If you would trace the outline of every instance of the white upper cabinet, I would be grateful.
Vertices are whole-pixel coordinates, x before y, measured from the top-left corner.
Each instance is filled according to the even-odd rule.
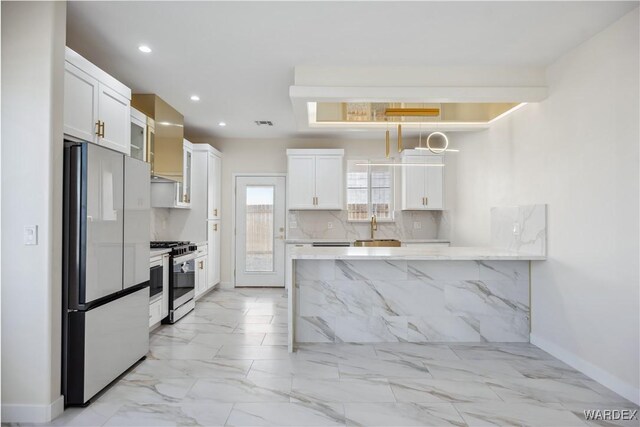
[[[130,153],[131,157],[144,161],[147,161],[147,150],[148,128],[147,122],[148,120],[147,116],[132,107],[131,110],[131,127],[130,131],[131,135],[130,140]]]
[[[99,81],[67,62],[65,63],[64,94],[64,133],[86,141],[96,142],[98,127],[97,126]]]
[[[315,209],[315,156],[291,155],[288,158],[288,195],[289,209]]]
[[[192,144],[188,140],[184,139],[183,144],[183,173],[181,187],[181,200],[178,201],[178,205],[185,207],[190,206],[192,194],[192,175],[193,153]]]
[[[444,167],[440,166],[406,166],[402,168],[402,210],[440,210],[444,209]],[[404,150],[402,160],[405,163],[429,164],[438,165],[444,164],[444,155],[423,154],[415,150]]]
[[[207,178],[208,182],[207,189],[207,218],[211,220],[219,220],[221,216],[221,190],[220,186],[221,180],[221,158],[212,153],[208,153],[207,166]]]
[[[344,209],[344,150],[323,150],[291,149],[287,151],[288,161],[288,210],[339,210]]]
[[[101,133],[98,137],[98,144],[124,153],[130,156],[130,100],[104,84],[99,83],[98,108],[98,116],[101,123]]]
[[[64,106],[64,131],[67,136],[94,143],[119,151],[128,155],[130,154],[130,105],[131,93],[130,89],[67,47],[65,53]]]
[[[316,181],[315,185],[316,191],[316,207],[319,209],[343,209],[343,191],[344,183],[343,178],[344,170],[343,172],[344,165],[343,156],[331,155],[315,157]]]

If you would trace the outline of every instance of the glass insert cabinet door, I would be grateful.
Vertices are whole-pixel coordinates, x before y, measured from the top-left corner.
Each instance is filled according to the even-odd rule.
[[[130,153],[131,157],[140,160],[145,160],[146,134],[146,124],[140,123],[132,117],[131,124],[131,144]]]
[[[284,286],[284,220],[285,216],[284,195],[284,177],[237,177],[236,187],[236,286]]]

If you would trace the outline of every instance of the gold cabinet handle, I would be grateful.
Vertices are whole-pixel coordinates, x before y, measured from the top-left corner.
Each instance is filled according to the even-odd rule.
[[[104,138],[105,136],[105,122],[101,122],[101,137]]]
[[[218,208],[214,209],[213,214],[213,216],[218,216],[218,209],[216,209]]]
[[[213,224],[213,229],[214,231],[218,231],[218,226],[217,224]]]
[[[96,130],[95,134],[100,137],[101,136],[100,134],[101,122],[98,120],[95,125],[96,125]]]
[[[202,271],[203,267],[203,261],[199,261],[199,269],[201,269]]]
[[[425,206],[429,205],[428,204],[428,197],[425,197]]]

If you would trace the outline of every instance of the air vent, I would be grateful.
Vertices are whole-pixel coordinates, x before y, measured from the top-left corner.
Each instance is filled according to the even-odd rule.
[[[256,120],[255,123],[258,126],[273,126],[273,122],[272,121],[264,120]]]

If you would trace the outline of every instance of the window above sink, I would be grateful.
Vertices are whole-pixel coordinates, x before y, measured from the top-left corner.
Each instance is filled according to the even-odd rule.
[[[394,172],[392,167],[386,166],[367,166],[357,165],[368,161],[350,160],[347,163],[347,177],[346,181],[347,191],[347,203],[348,221],[357,222],[368,222],[374,214],[379,222],[394,222]]]

